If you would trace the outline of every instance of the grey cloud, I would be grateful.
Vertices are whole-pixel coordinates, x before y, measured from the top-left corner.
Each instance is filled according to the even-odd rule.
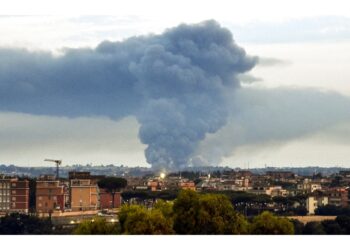
[[[291,64],[291,62],[289,61],[276,58],[266,57],[259,57],[258,60],[258,65],[261,66],[265,67],[274,66],[287,66]]]
[[[263,79],[259,77],[255,77],[254,75],[248,74],[240,74],[238,77],[238,78],[241,82],[243,84],[250,84],[256,82],[262,81]]]
[[[234,43],[231,32],[214,21],[208,21],[193,25],[184,24],[166,31],[160,35],[132,37],[121,42],[104,41],[94,49],[65,49],[60,57],[46,52],[32,52],[16,49],[0,49],[0,107],[2,111],[22,112],[36,114],[58,115],[71,117],[105,115],[117,119],[131,115],[135,115],[140,124],[139,137],[147,147],[145,152],[147,160],[154,167],[177,168],[189,165],[193,153],[208,133],[216,133],[227,121],[228,107],[225,95],[240,87],[238,75],[249,71],[256,63],[257,59],[246,55],[245,51]]]
[[[311,89],[293,89],[287,88],[265,89],[243,88],[235,92],[231,100],[230,118],[226,126],[219,130],[216,134],[210,135],[203,141],[197,151],[198,157],[204,159],[205,164],[219,164],[223,157],[233,155],[236,149],[242,146],[248,145],[271,144],[279,144],[288,142],[288,141],[323,132],[341,124],[350,123],[350,98],[334,92],[323,92]]]
[[[115,121],[105,117],[83,117],[75,118],[57,117],[16,113],[0,113],[0,154],[1,162],[9,164],[32,165],[43,166],[43,158],[48,157],[63,159],[64,164],[70,164],[79,163],[84,164],[92,162],[96,164],[104,163],[125,164],[125,162],[136,164],[145,164],[144,157],[142,154],[145,146],[141,145],[137,137],[139,126],[135,118],[131,117],[126,117],[119,121]]]

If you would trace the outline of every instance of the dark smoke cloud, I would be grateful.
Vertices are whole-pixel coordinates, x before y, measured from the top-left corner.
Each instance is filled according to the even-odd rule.
[[[32,52],[16,49],[0,49],[0,107],[2,111],[24,112],[36,114],[60,115],[73,117],[82,116],[105,115],[118,119],[128,115],[136,116],[140,124],[139,136],[142,142],[148,145],[145,153],[148,162],[158,168],[178,168],[191,164],[191,158],[198,146],[208,133],[214,133],[226,124],[228,109],[226,94],[239,86],[239,75],[248,71],[255,65],[257,59],[246,55],[245,51],[234,43],[231,32],[214,21],[207,21],[196,25],[183,25],[167,30],[163,34],[135,37],[119,42],[102,42],[94,49],[65,49],[62,56],[55,56],[46,52]]]

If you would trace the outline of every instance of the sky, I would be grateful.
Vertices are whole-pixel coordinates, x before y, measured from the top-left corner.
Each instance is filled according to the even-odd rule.
[[[252,70],[241,74],[241,87],[226,96],[230,106],[226,124],[213,133],[207,133],[193,153],[207,164],[237,167],[290,166],[349,166],[350,158],[349,128],[350,122],[350,38],[350,17],[346,1],[238,1],[215,1],[177,1],[173,4],[163,1],[90,1],[58,2],[36,1],[24,2],[12,1],[0,11],[0,49],[26,49],[31,52],[45,51],[59,57],[65,54],[68,48],[95,48],[104,40],[121,41],[134,36],[159,34],[182,23],[194,24],[207,20],[214,20],[233,34],[234,41],[250,55],[258,57],[259,61]],[[0,110],[0,164],[14,164],[22,166],[43,166],[45,157],[62,159],[64,164],[122,164],[132,166],[148,166],[144,151],[147,147],[138,136],[143,124],[137,116],[130,114],[117,119],[103,113],[86,113],[72,116],[64,113],[46,113]],[[4,66],[11,59],[5,59]]]

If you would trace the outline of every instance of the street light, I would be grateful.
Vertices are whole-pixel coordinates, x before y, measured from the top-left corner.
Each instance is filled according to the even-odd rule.
[[[160,172],[160,178],[163,179],[164,179],[166,175],[164,175],[166,174],[162,172],[161,174]]]

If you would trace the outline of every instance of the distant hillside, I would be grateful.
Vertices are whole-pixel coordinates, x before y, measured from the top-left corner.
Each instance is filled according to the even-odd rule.
[[[191,167],[183,169],[183,171],[190,172],[201,172],[206,173],[230,171],[248,170],[255,174],[263,174],[267,171],[290,171],[301,176],[311,176],[320,173],[325,176],[328,176],[337,173],[342,170],[350,170],[350,168],[332,167],[319,167],[315,166],[307,167],[277,167],[255,168],[246,169],[225,167]],[[83,165],[75,165],[71,166],[66,166],[60,167],[60,177],[67,177],[69,171],[88,171],[95,175],[105,175],[128,176],[142,176],[154,174],[151,168],[145,167],[133,167],[109,165],[105,166],[103,165],[99,166]],[[36,177],[47,174],[55,174],[55,167],[22,167],[11,165],[0,165],[0,174]]]

